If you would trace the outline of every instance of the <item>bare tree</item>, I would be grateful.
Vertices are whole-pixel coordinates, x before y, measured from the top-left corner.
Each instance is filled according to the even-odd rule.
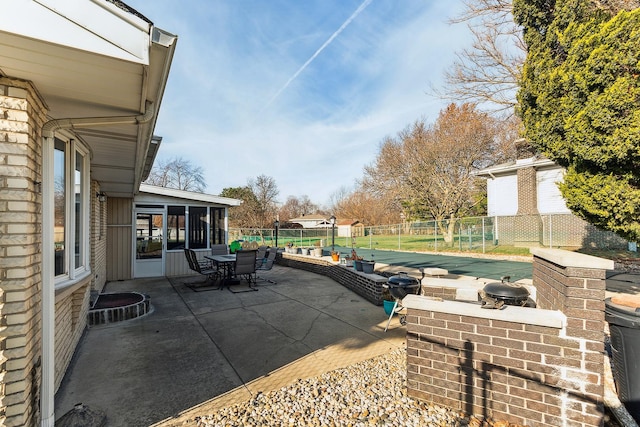
[[[193,165],[190,161],[178,157],[168,160],[161,161],[153,167],[149,176],[145,182],[149,184],[158,186],[202,193],[206,187],[202,167]]]
[[[363,186],[376,194],[380,199],[390,201],[386,206],[398,205],[407,218],[432,218],[440,222],[465,215],[482,198],[476,197],[482,190],[473,172],[490,164],[495,146],[496,126],[489,114],[478,112],[473,104],[451,105],[441,112],[435,124],[429,127],[422,119],[398,134],[397,139],[387,138],[383,144],[374,164],[366,167]],[[445,239],[451,241],[453,231],[451,227]]]
[[[362,188],[358,188],[343,198],[334,206],[333,213],[339,218],[356,220],[366,225],[372,225],[383,224],[397,221],[399,213],[391,210],[387,209],[383,201],[378,198],[375,194]]]
[[[526,51],[521,28],[514,22],[512,12],[512,0],[464,0],[465,10],[460,16],[452,20],[453,24],[466,23],[473,36],[472,46],[457,53],[457,57],[450,69],[445,72],[445,79],[448,84],[442,93],[435,92],[444,98],[462,102],[475,103],[495,112],[513,114],[516,103],[516,94]]]
[[[300,206],[300,202],[297,197],[293,196],[289,196],[284,204],[283,203],[278,212],[278,217],[280,221],[287,221],[292,218],[295,218],[299,216],[301,210]]]
[[[284,221],[304,215],[314,213],[318,213],[320,209],[318,205],[314,204],[306,194],[298,198],[295,196],[289,196],[284,204],[278,209],[279,220]]]
[[[248,179],[248,187],[255,196],[257,201],[256,226],[263,228],[270,227],[277,215],[277,197],[279,193],[275,180],[271,177],[265,175],[261,175],[253,179]]]
[[[332,193],[329,198],[330,211],[335,215],[336,210],[340,204],[347,198],[348,198],[353,189],[349,189],[347,186],[343,185]]]

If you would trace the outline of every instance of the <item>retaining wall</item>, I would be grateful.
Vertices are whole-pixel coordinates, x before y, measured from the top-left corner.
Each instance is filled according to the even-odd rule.
[[[284,253],[279,253],[276,262],[281,265],[308,271],[326,276],[332,279],[376,305],[382,305],[382,297],[383,285],[387,282],[388,278],[375,274],[368,274],[356,271],[353,267],[348,267],[326,259],[312,256],[300,255]]]

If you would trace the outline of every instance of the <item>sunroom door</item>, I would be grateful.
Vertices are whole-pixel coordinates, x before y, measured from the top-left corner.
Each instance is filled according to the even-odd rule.
[[[153,277],[164,276],[165,255],[166,247],[163,237],[163,231],[165,228],[165,218],[164,211],[160,210],[136,210],[135,229],[135,250],[134,273],[134,278]]]

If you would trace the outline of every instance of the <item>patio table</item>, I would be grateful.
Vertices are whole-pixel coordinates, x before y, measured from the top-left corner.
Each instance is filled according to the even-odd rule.
[[[204,258],[209,260],[213,262],[216,266],[216,270],[222,271],[224,277],[220,286],[220,288],[224,288],[224,284],[229,284],[232,279],[232,266],[236,260],[236,254],[225,254],[223,255],[205,255]]]

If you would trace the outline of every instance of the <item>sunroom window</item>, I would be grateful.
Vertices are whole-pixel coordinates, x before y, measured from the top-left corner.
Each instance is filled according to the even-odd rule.
[[[189,248],[194,249],[200,249],[207,248],[208,219],[207,211],[207,207],[201,207],[189,206]]]
[[[211,247],[210,245],[225,243],[225,209],[223,208],[201,206],[169,205],[167,208],[167,250],[172,251],[183,250],[185,247],[191,249],[206,249]],[[139,207],[142,205],[135,205]]]
[[[177,250],[185,248],[185,206],[169,206],[167,210],[167,250]]]

